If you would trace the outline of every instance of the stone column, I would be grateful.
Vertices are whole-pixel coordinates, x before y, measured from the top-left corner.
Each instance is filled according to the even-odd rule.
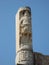
[[[25,8],[20,8],[17,13],[16,16],[16,60],[15,61],[16,65],[33,65],[33,57],[32,44],[32,27],[31,23],[32,25],[31,18],[31,9],[28,7],[23,7]]]

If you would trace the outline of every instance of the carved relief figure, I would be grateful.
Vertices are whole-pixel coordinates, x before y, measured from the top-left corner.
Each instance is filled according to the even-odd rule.
[[[22,18],[21,16],[20,23],[20,28],[21,30],[20,29],[21,33],[24,33],[31,32],[31,19],[30,12],[26,10],[25,10],[22,15],[24,16]]]
[[[32,34],[31,29],[31,12],[28,10],[22,10],[20,13],[20,17],[21,15],[20,20],[20,36],[21,34],[20,40],[20,44],[21,46],[29,44],[32,42],[32,37],[31,39]]]

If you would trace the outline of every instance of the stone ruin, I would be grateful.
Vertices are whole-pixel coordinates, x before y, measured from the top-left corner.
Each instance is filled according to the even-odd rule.
[[[37,52],[33,52],[32,47],[32,24],[31,15],[31,11],[30,7],[22,7],[24,8],[20,8],[17,13],[16,16],[16,57],[15,64],[18,65],[49,65],[49,56],[47,56]]]

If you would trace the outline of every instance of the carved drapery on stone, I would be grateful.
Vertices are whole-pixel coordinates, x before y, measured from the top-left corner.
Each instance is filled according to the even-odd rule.
[[[26,45],[27,44],[31,44],[32,40],[32,34],[31,29],[32,31],[31,26],[31,14],[30,10],[26,10],[28,9],[20,11],[20,46]]]

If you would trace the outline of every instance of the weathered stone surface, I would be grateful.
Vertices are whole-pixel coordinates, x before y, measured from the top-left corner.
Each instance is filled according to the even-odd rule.
[[[36,52],[36,54],[34,51],[34,65],[49,65],[49,56],[48,55],[44,55],[40,53]]]
[[[32,47],[32,31],[31,18],[31,9],[28,7],[23,7],[25,8],[20,8],[17,13],[16,16],[16,57],[15,64],[18,65],[49,65],[49,56],[47,56],[37,52],[33,52]]]
[[[15,60],[16,64],[19,64],[30,65],[30,64],[33,65],[33,61],[32,48],[32,31],[31,18],[31,9],[28,7],[23,7],[25,8],[20,8],[17,13],[16,16],[16,62]]]

